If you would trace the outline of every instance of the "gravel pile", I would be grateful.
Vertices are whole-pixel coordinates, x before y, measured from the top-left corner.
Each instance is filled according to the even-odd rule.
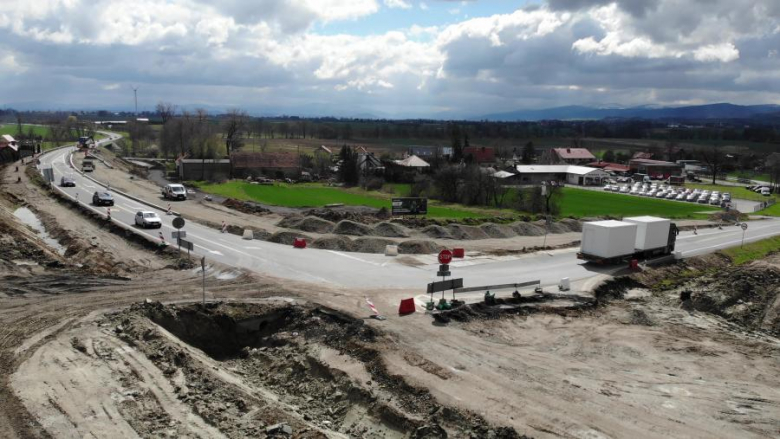
[[[371,235],[371,229],[367,225],[347,220],[343,220],[336,224],[333,233],[343,235],[362,236]]]
[[[354,251],[362,253],[384,253],[385,249],[387,245],[392,245],[397,244],[393,241],[388,239],[378,238],[365,238],[358,238],[353,242],[354,246]]]
[[[432,238],[443,239],[452,239],[451,235],[447,229],[441,226],[437,225],[429,225],[421,230],[422,233]]]
[[[517,233],[510,227],[506,225],[502,225],[493,223],[483,224],[480,228],[485,234],[491,238],[509,238],[517,236]]]
[[[330,236],[316,239],[311,245],[313,248],[330,250],[343,251],[356,251],[354,243],[351,239],[345,236]]]
[[[456,224],[451,224],[447,227],[453,239],[464,240],[472,240],[487,239],[490,237],[480,228],[475,226],[471,226]]]
[[[334,230],[335,224],[329,221],[313,216],[307,216],[297,223],[295,227],[291,227],[296,229],[314,233],[325,234],[330,233]]]
[[[376,225],[373,230],[373,234],[377,236],[386,237],[400,237],[398,238],[408,237],[409,235],[406,229],[399,225],[393,223],[387,222],[381,222]]]
[[[268,241],[276,243],[288,245],[292,245],[296,238],[302,238],[306,239],[307,243],[312,242],[312,238],[306,235],[299,233],[287,231],[281,231],[273,234],[268,238]]]
[[[541,227],[535,224],[528,222],[516,222],[509,225],[515,232],[519,236],[541,236],[545,234],[545,230],[543,224]]]
[[[406,241],[399,244],[398,249],[400,254],[428,254],[437,253],[446,247],[439,245],[432,241],[424,240],[409,240],[411,241]]]

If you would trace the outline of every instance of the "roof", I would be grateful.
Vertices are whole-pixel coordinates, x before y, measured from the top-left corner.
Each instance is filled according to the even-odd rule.
[[[235,168],[240,169],[271,168],[299,168],[299,159],[297,154],[286,152],[263,152],[259,153],[243,152],[239,152],[231,155],[231,159]]]
[[[5,141],[9,142],[13,142],[17,141],[10,135],[8,134],[3,134],[2,137]]]
[[[515,175],[516,174],[506,171],[502,171],[504,170],[496,172],[495,173],[491,175],[496,178],[500,178],[502,179],[511,177]]]
[[[215,163],[226,164],[230,163],[230,159],[178,159],[177,162],[184,163],[195,163],[199,164],[204,162],[205,160],[205,163]]]
[[[527,174],[542,174],[546,173],[559,174],[567,174],[586,175],[595,172],[606,172],[600,169],[582,166],[566,165],[519,165],[515,167],[520,174],[526,173]]]
[[[14,150],[14,151],[18,151],[18,147],[16,141],[11,135],[5,134],[1,136],[3,141],[3,146],[1,147],[8,147]]]
[[[401,166],[408,167],[429,167],[430,165],[426,162],[420,158],[415,155],[411,155],[403,160],[396,160],[395,163]]]
[[[316,152],[323,151],[321,152],[325,152],[328,154],[332,154],[332,150],[325,146],[326,145],[322,145],[318,148],[317,148]]]
[[[584,148],[553,148],[553,151],[562,159],[585,159],[592,160],[596,158],[588,149]]]
[[[632,157],[632,159],[650,159],[652,158],[654,154],[650,152],[636,152]]]
[[[669,222],[668,219],[650,216],[639,216],[635,217],[627,217],[622,220],[627,221],[632,221],[638,223],[650,223]]]
[[[635,227],[637,225],[621,221],[611,220],[605,220],[601,221],[597,221],[584,223],[588,226],[588,224],[593,225],[600,227],[610,228],[627,227]]]
[[[472,156],[475,162],[480,163],[495,162],[495,152],[494,148],[488,147],[469,147],[463,149],[463,156],[467,157]]]
[[[681,167],[682,165],[672,162],[658,160],[646,159],[634,159],[630,160],[631,163],[635,163],[649,165],[659,165],[672,166]]]
[[[608,171],[625,172],[629,172],[629,166],[616,163],[607,162],[601,161],[596,162],[589,163],[585,165],[589,167],[600,168]]]

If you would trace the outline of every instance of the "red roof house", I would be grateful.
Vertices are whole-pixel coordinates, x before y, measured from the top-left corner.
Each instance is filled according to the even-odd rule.
[[[475,163],[481,164],[486,163],[491,163],[495,162],[495,152],[494,148],[490,147],[468,147],[463,149],[463,155],[467,160],[471,156],[471,160]]]
[[[552,148],[543,155],[543,160],[549,164],[560,164],[583,165],[595,161],[596,157],[586,148]]]

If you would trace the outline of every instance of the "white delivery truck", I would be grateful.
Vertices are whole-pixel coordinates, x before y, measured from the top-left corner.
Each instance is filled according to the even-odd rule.
[[[640,217],[626,218],[622,221],[600,221],[584,223],[580,251],[576,256],[581,259],[604,264],[620,263],[632,259],[643,259],[655,256],[668,255],[674,251],[676,239],[678,232],[676,225],[667,219],[644,216]]]

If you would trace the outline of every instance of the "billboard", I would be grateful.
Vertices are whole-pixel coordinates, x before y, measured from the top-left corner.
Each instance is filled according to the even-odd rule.
[[[407,197],[403,198],[392,198],[392,215],[427,215],[427,198],[415,197]]]

